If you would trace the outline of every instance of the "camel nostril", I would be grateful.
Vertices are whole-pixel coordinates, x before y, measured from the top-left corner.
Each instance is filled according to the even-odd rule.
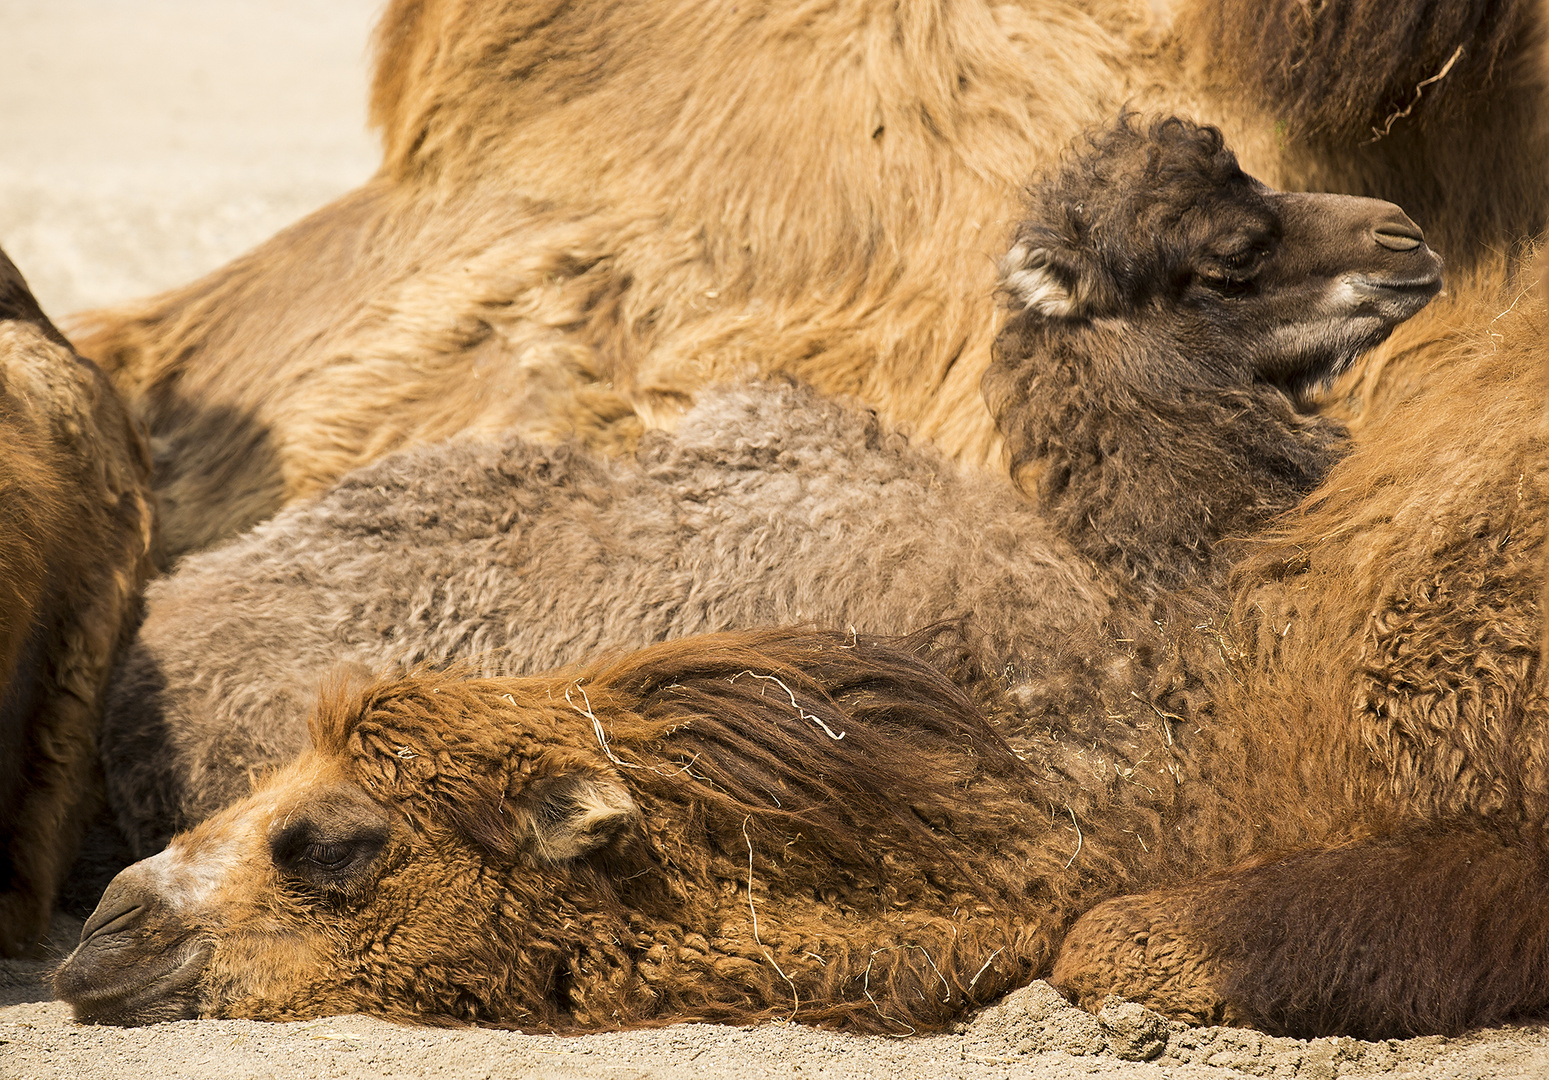
[[[106,889],[96,908],[83,926],[80,940],[83,945],[90,940],[102,936],[109,936],[129,930],[142,921],[146,914],[149,898],[134,882],[125,880],[125,875],[121,874]]]
[[[1392,251],[1411,251],[1425,243],[1423,232],[1411,222],[1405,220],[1384,222],[1373,229],[1372,236],[1379,245]]]
[[[132,902],[119,905],[105,911],[100,905],[83,927],[81,938],[83,943],[100,935],[109,935],[127,930],[139,921],[139,917],[146,908],[142,903]]]

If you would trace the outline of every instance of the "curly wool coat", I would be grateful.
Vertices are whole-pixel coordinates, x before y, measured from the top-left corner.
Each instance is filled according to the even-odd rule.
[[[878,421],[791,384],[766,384],[708,392],[673,436],[652,436],[635,462],[610,462],[571,446],[538,447],[515,436],[495,443],[457,442],[406,452],[354,473],[321,500],[294,508],[222,549],[191,558],[148,590],[146,619],[116,678],[103,746],[112,801],[138,854],[151,854],[176,832],[247,792],[252,777],[305,748],[307,716],[323,678],[340,663],[373,671],[454,657],[473,658],[492,673],[534,673],[610,651],[722,628],[811,621],[864,633],[889,632],[973,612],[997,667],[1017,663],[1022,646],[1102,617],[1114,594],[1110,584],[1061,540],[1005,480],[967,473],[883,430]]]
[[[114,805],[139,854],[246,791],[255,772],[302,749],[304,716],[324,672],[336,662],[381,667],[487,654],[494,670],[531,671],[690,633],[810,620],[834,628],[898,634],[943,618],[973,614],[991,668],[1015,671],[1070,630],[1099,623],[1119,593],[1146,596],[1163,587],[1217,580],[1241,538],[1314,485],[1345,443],[1339,424],[1300,411],[1282,383],[1319,378],[1348,364],[1439,289],[1439,261],[1397,207],[1374,200],[1276,193],[1243,174],[1218,131],[1171,117],[1142,125],[1126,114],[1044,181],[1021,242],[1006,262],[1014,307],[986,388],[1034,507],[1011,483],[969,472],[885,432],[880,422],[785,383],[708,391],[672,435],[649,436],[634,463],[610,463],[570,445],[542,451],[514,436],[494,445],[467,441],[407,452],[352,475],[314,505],[294,508],[224,549],[192,558],[149,595],[147,620],[116,684],[104,745]],[[1221,250],[1243,253],[1232,280],[1218,277]],[[1403,232],[1401,251],[1375,241],[1382,227]],[[1071,193],[1086,192],[1081,229],[1072,224]]]
[[[1116,992],[1191,1020],[1226,1020],[1299,1035],[1342,1033],[1377,1038],[1541,1018],[1549,1008],[1541,975],[1549,934],[1540,897],[1545,871],[1545,712],[1540,653],[1545,508],[1544,351],[1549,319],[1539,295],[1520,286],[1470,294],[1478,319],[1454,352],[1432,354],[1426,389],[1394,405],[1301,513],[1289,518],[1236,573],[1237,613],[1223,620],[1167,597],[1141,612],[1113,609],[1111,628],[1085,627],[1011,672],[1012,705],[1001,730],[1040,774],[1020,837],[1037,836],[1045,881],[1071,913],[1118,889],[1151,890],[1096,903],[1061,941],[1052,976],[1069,994],[1091,1005]],[[728,438],[762,463],[754,472],[778,481],[778,452],[732,431]],[[1060,917],[1036,925],[1058,939]],[[1486,421],[1485,428],[1457,423],[1459,413]]]

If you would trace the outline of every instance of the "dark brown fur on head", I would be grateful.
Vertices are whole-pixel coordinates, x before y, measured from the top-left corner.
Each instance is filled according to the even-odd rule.
[[[1440,289],[1440,262],[1400,208],[1376,200],[1276,192],[1243,173],[1218,130],[1173,117],[1146,121],[1126,112],[1032,188],[1028,213],[1002,266],[1002,284],[1013,310],[982,383],[986,400],[1004,436],[1016,480],[1077,549],[1148,591],[1220,579],[1217,544],[1246,536],[1314,487],[1345,445],[1340,424],[1297,408],[1296,394],[1338,373],[1426,303]]]
[[[979,670],[956,625],[943,625],[885,647],[883,638],[824,632],[754,631],[676,640],[547,679],[485,680],[428,675],[378,684],[355,701],[324,702],[314,728],[322,746],[339,748],[356,762],[351,771],[374,789],[443,817],[499,858],[554,846],[555,805],[579,798],[575,790],[527,792],[530,763],[540,761],[573,778],[585,772],[591,795],[620,806],[645,797],[695,809],[722,828],[802,830],[841,862],[870,864],[881,843],[926,844],[966,873],[961,850],[936,832],[942,822],[969,809],[958,795],[986,777],[1015,789],[1030,782],[1024,768],[960,686],[934,665],[942,664],[1004,712],[994,684]],[[623,820],[611,820],[594,847],[625,841]],[[522,695],[524,724],[512,727],[505,718],[514,693]],[[564,749],[558,731],[578,733],[582,753]],[[451,772],[437,765],[449,756],[461,764]]]
[[[1257,223],[1272,221],[1273,213],[1257,193],[1218,129],[1174,117],[1150,120],[1125,111],[1108,127],[1093,132],[1070,158],[1031,187],[1027,216],[1016,231],[1014,245],[1038,254],[1031,271],[1041,270],[1048,280],[1030,296],[1017,280],[1019,268],[1008,267],[1001,286],[1010,294],[1013,311],[1028,307],[1086,318],[1132,316],[1151,302],[1175,302],[1194,270],[1200,248],[1213,231],[1226,231],[1215,219],[1224,215]]]

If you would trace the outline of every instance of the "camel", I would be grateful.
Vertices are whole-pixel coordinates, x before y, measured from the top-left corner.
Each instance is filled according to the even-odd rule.
[[[1181,662],[1145,696],[1154,707],[1218,727],[1240,768],[1215,780],[1241,835],[1254,839],[1223,852],[1199,879],[1135,892],[1098,907],[1074,927],[1053,976],[1073,998],[1091,1006],[1109,994],[1163,1003],[1171,1014],[1194,1020],[1226,1019],[1276,1032],[1322,1031],[1368,1037],[1457,1031],[1542,1016],[1549,1007],[1541,976],[1547,930],[1536,898],[1544,879],[1546,705],[1542,666],[1544,534],[1549,491],[1543,471],[1546,316],[1538,262],[1515,281],[1475,291],[1473,327],[1430,358],[1423,389],[1391,405],[1300,512],[1285,519],[1235,571],[1233,616],[1211,628],[1230,644],[1230,662],[1217,677],[1200,677],[1201,658]]]
[[[322,680],[340,663],[372,671],[475,656],[491,674],[528,674],[668,638],[793,621],[892,635],[969,613],[991,669],[1022,670],[1063,634],[1101,622],[1114,608],[1187,583],[1216,587],[1238,542],[1313,488],[1345,445],[1340,424],[1297,408],[1295,388],[1335,375],[1428,301],[1440,286],[1440,262],[1399,208],[1375,200],[1274,192],[1243,173],[1217,130],[1174,119],[1120,117],[1042,182],[1003,272],[1012,315],[987,387],[1013,452],[1019,486],[960,467],[887,431],[879,419],[784,381],[708,389],[673,434],[647,438],[634,462],[615,462],[577,446],[463,439],[393,455],[216,551],[190,557],[147,592],[145,619],[115,678],[102,734],[110,802],[135,854],[142,857],[251,789],[253,779],[305,749],[307,716]],[[1049,314],[1028,293],[1085,297],[1082,309]]]
[[[1075,845],[1062,808],[1041,837],[1025,820],[1047,787],[1000,739],[977,706],[947,676],[963,657],[948,628],[900,643],[829,631],[751,631],[666,642],[617,659],[537,677],[478,679],[454,672],[422,672],[328,692],[313,717],[314,747],[259,789],[116,877],[54,983],[82,1021],[125,1025],[207,1016],[288,1019],[362,1010],[402,1020],[497,1024],[548,1030],[595,1030],[690,1019],[744,1022],[777,1016],[869,1033],[941,1030],[966,1008],[985,1003],[1048,964],[1061,912],[1084,879],[1112,878],[1113,866],[1089,858],[1062,884]]]
[[[1439,337],[1433,325],[1404,344],[1419,375],[1372,408],[1361,438],[1296,510],[1248,540],[1222,571],[1228,596],[1161,590],[1134,604],[1110,604],[1102,621],[1073,629],[1018,665],[981,664],[998,699],[985,695],[999,733],[1047,786],[1011,836],[1017,842],[1067,840],[1062,858],[1041,880],[1049,888],[1078,890],[1040,929],[1054,926],[1053,981],[1087,1006],[1118,993],[1185,1020],[1240,1022],[1291,1035],[1347,1034],[1373,1038],[1457,1030],[1543,1017],[1541,886],[1546,795],[1541,654],[1545,511],[1544,352],[1549,319],[1533,262],[1518,277],[1492,272],[1455,278]],[[187,838],[127,880],[182,882]],[[778,446],[741,437],[739,477],[778,465]],[[253,810],[252,803],[222,811],[200,840]],[[108,905],[88,933],[110,941],[117,912]],[[576,487],[597,496],[610,473],[585,473]],[[71,992],[91,1015],[90,986]]]
[[[1121,106],[1199,116],[1222,127],[1252,173],[1283,189],[1347,191],[1403,204],[1461,272],[1543,228],[1549,135],[1539,0],[1437,0],[1421,16],[1382,1],[1058,0],[1018,3],[852,0],[824,7],[661,0],[502,1],[395,0],[378,28],[370,115],[383,136],[383,165],[370,182],[203,279],[164,295],[87,318],[81,338],[151,431],[169,558],[210,547],[385,454],[464,433],[485,437],[513,428],[540,442],[573,437],[613,453],[630,453],[645,428],[672,427],[704,387],[745,373],[790,374],[831,395],[852,395],[966,465],[1000,469],[1003,442],[979,392],[996,333],[994,262],[1018,216],[1022,181]]]
[[[102,805],[97,739],[102,699],[114,656],[133,630],[141,589],[152,571],[155,536],[148,450],[111,384],[93,364],[79,356],[41,310],[15,265],[0,251],[0,521],[0,771],[0,954],[11,956],[27,951],[45,934],[56,895],[69,869],[85,825]]]
[[[1088,1007],[1116,993],[1187,1020],[1251,1024],[1278,1033],[1386,1038],[1541,1019],[1549,1009],[1542,976],[1545,782],[1540,600],[1544,581],[1544,353],[1549,312],[1535,285],[1486,300],[1472,345],[1432,364],[1432,390],[1385,413],[1374,438],[1334,465],[1320,493],[1232,571],[1236,611],[1217,620],[1187,593],[1164,593],[1071,636],[1025,670],[988,666],[972,642],[931,630],[906,643],[803,630],[685,639],[584,668],[513,680],[424,671],[323,695],[312,723],[315,750],[116,879],[55,984],[83,1020],[131,1024],[199,1015],[294,1018],[359,1008],[394,1017],[583,1031],[691,1019],[746,1021],[777,1016],[865,1031],[935,1031],[978,1002],[982,977],[1003,989],[1041,973]],[[885,739],[903,729],[927,745],[838,748],[858,732]],[[889,731],[864,729],[848,703],[878,703]],[[861,787],[816,796],[814,783]]]
[[[1531,270],[1507,289],[1465,286],[1463,300],[1478,313],[1471,336],[1433,354],[1425,391],[1384,407],[1371,437],[1334,465],[1316,495],[1270,530],[1230,572],[1234,609],[1225,618],[1185,592],[1162,593],[1069,636],[1019,671],[986,665],[972,643],[913,649],[953,683],[926,712],[979,731],[958,704],[965,689],[1035,779],[1021,817],[961,858],[1005,859],[1005,868],[963,862],[995,885],[1035,857],[1041,910],[1014,916],[1030,944],[1021,978],[1047,970],[1060,989],[1087,1006],[1118,993],[1183,1019],[1250,1024],[1283,1034],[1394,1037],[1541,1019],[1549,1009],[1541,976],[1545,713],[1541,661],[1545,510],[1544,358],[1549,311]],[[643,764],[687,787],[698,747],[648,759],[634,755],[639,728],[578,691],[607,681],[573,670],[534,680],[468,682],[457,672],[393,678],[353,696],[330,691],[318,710],[316,751],[125,874],[94,917],[57,987],[83,1016],[122,1023],[224,1010],[243,1015],[303,1015],[297,984],[331,995],[316,1008],[363,1007],[427,1016],[492,1022],[458,978],[511,967],[487,952],[439,971],[434,1002],[392,989],[390,964],[305,937],[307,905],[278,907],[276,880],[313,880],[368,853],[363,880],[410,872],[381,851],[459,852],[515,829],[537,852],[540,820],[554,823],[552,850],[570,852],[587,814],[624,804],[601,796],[535,815],[511,759],[452,748],[490,745],[489,731],[536,732],[510,717],[531,701],[566,720],[537,724],[610,778]],[[668,1016],[739,1019],[772,1014],[853,1026],[881,1024],[843,984],[813,995],[813,967],[786,967],[784,914],[807,903],[807,880],[762,861],[751,833],[753,907],[735,932],[652,955],[649,937],[608,933],[620,919],[608,886],[575,887],[568,867],[540,871],[556,895],[585,901],[556,914],[603,930],[543,949],[534,971],[588,970],[552,979],[559,993],[510,1022],[541,1027],[623,1026],[663,1019],[639,987],[663,960],[702,965],[692,982],[708,991],[733,978],[742,996],[718,1013],[683,995],[666,1005]],[[826,749],[846,727],[798,677],[804,668],[831,673],[835,654],[892,645],[833,632],[789,672],[752,664],[714,682],[724,695],[738,679],[770,673],[796,689],[776,699],[813,743]],[[938,949],[959,925],[890,939],[881,920],[846,930],[883,951],[918,942],[942,977],[947,1012],[972,1006],[961,986],[975,957]],[[277,918],[301,930],[283,939],[239,937],[210,987],[201,936]],[[913,794],[888,798],[889,781],[845,807],[871,806],[867,836],[890,821],[877,806],[920,806]],[[393,822],[381,849],[348,838],[364,813]],[[339,796],[341,760],[378,785],[376,797]],[[372,981],[318,980],[314,959],[348,972],[373,961]],[[899,1017],[916,1030],[947,1022],[933,1003]],[[666,691],[681,677],[638,654],[616,664],[658,671]],[[1003,792],[969,784],[972,803],[999,812]],[[459,909],[434,926],[490,925]],[[667,644],[679,660],[702,655],[694,639]],[[800,1013],[802,991],[840,1011]],[[449,726],[453,746],[431,740],[442,719],[473,717]],[[952,769],[916,768],[908,775],[931,784]],[[918,862],[894,861],[899,882],[914,881]],[[263,848],[300,816],[298,838]],[[621,889],[638,866],[624,861],[610,880]],[[727,863],[740,856],[735,834],[717,849]],[[419,787],[445,772],[453,779],[441,794]],[[922,991],[918,966],[894,985]],[[487,813],[496,791],[510,795],[509,810]],[[615,981],[589,997],[591,971]],[[953,818],[939,843],[965,840]],[[950,847],[935,872],[957,873]],[[810,777],[796,755],[773,759]],[[583,941],[619,949],[598,959]],[[441,947],[429,930],[415,946]],[[475,867],[507,865],[475,854]]]

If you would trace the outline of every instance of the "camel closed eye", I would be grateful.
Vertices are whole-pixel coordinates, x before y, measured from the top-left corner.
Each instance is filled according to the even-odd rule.
[[[316,825],[310,822],[301,822],[287,827],[270,842],[271,853],[275,866],[287,876],[302,878],[318,885],[338,887],[345,884],[371,865],[386,845],[387,835],[385,831],[369,827],[351,834],[320,835]]]
[[[1241,290],[1250,285],[1263,266],[1268,254],[1268,248],[1256,247],[1228,254],[1211,257],[1197,269],[1197,276],[1205,285],[1229,295],[1235,290]]]
[[[353,857],[356,849],[347,843],[313,843],[308,845],[302,857],[306,861],[324,869],[335,870],[343,867]]]

